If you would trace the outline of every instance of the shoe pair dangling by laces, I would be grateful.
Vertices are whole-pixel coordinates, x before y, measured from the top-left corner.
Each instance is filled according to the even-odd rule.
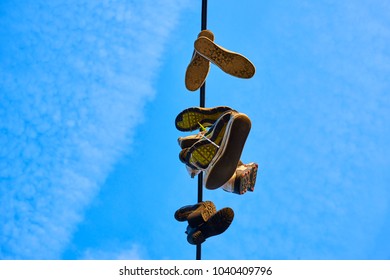
[[[228,74],[239,78],[248,79],[254,76],[255,72],[255,67],[251,61],[241,54],[228,50],[219,45],[214,42],[214,34],[209,30],[203,30],[198,34],[198,38],[194,41],[194,50],[192,58],[186,70],[185,79],[185,85],[188,90],[195,91],[203,85],[210,70],[210,62],[216,65],[223,71]]]
[[[208,238],[222,233],[228,229],[234,218],[234,211],[228,207],[223,208],[217,211],[213,202],[209,201],[203,201],[205,202],[200,202],[194,205],[183,206],[175,212],[174,216],[177,221],[182,222],[187,221],[188,225],[185,233],[187,234],[187,240],[190,244],[197,245],[201,244]]]
[[[181,131],[192,131],[198,129],[203,129],[197,134],[178,138],[179,145],[182,149],[179,155],[179,159],[185,164],[192,178],[204,170],[204,184],[207,189],[216,189],[220,187],[226,191],[238,194],[243,194],[247,191],[253,191],[255,185],[258,167],[256,163],[243,164],[240,159],[247,138],[251,128],[251,121],[247,115],[238,112],[227,106],[220,106],[211,108],[194,107],[188,108],[179,113],[175,121],[176,128]],[[204,129],[209,128],[208,132]]]

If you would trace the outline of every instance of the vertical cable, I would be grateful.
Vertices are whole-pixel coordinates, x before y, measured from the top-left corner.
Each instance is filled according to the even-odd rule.
[[[206,30],[207,28],[207,0],[202,0],[201,21],[201,30]],[[198,176],[198,202],[204,201],[203,200],[203,172],[201,172]],[[200,107],[205,107],[205,104],[206,82],[204,82],[200,89]],[[196,246],[196,260],[201,260],[201,244],[197,245]]]

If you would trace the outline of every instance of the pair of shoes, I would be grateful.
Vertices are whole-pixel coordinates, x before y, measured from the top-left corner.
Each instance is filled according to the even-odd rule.
[[[175,212],[175,219],[179,221],[188,221],[188,225],[186,231],[187,236],[187,240],[190,244],[197,245],[201,244],[208,238],[217,235],[222,234],[229,227],[233,220],[234,216],[234,212],[231,208],[227,207],[221,209],[217,211],[215,206],[213,202],[209,201],[204,201],[206,202],[201,202],[194,205],[190,205],[182,207]]]
[[[203,30],[198,34],[198,38],[194,43],[194,50],[192,58],[187,68],[185,76],[185,83],[187,90],[194,91],[200,88],[204,83],[209,72],[210,66],[210,62],[217,66],[226,73],[239,78],[250,79],[255,73],[255,67],[247,58],[240,54],[226,49],[218,45],[214,41],[214,34],[209,30]]]
[[[208,108],[193,107],[184,110],[176,117],[176,128],[182,131],[190,131],[201,128],[200,125],[203,127],[209,127],[223,114],[229,111],[235,111],[231,108],[226,106],[218,106],[220,107]],[[244,164],[240,161],[234,174],[222,187],[225,191],[237,194],[243,194],[247,191],[254,191],[258,167],[259,166],[255,163]],[[202,171],[194,167],[190,167],[186,161],[186,156],[191,146],[200,140],[205,136],[207,131],[203,130],[196,134],[178,138],[178,144],[182,149],[179,155],[180,161],[184,163],[192,179]]]
[[[180,112],[175,121],[176,127],[182,131],[189,131],[204,127],[211,128],[206,132],[202,132],[196,135],[185,137],[181,137],[177,140],[182,148],[178,158],[192,170],[198,170],[205,171],[204,182],[205,187],[209,189],[215,189],[220,187],[226,183],[232,177],[235,172],[241,156],[246,140],[251,128],[251,121],[247,115],[238,112],[228,107],[220,106],[221,107],[207,108],[193,107]],[[199,172],[190,172],[192,177]]]
[[[229,181],[222,186],[222,189],[229,192],[241,195],[248,191],[253,192],[255,186],[257,175],[258,167],[257,163],[251,162],[253,163],[246,164],[240,163],[236,170],[235,174],[229,179]]]

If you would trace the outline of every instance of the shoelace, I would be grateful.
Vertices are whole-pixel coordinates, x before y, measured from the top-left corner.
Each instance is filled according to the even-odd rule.
[[[215,146],[219,149],[221,147],[215,143],[205,136],[203,135],[205,134],[201,134],[201,137],[205,139]],[[206,131],[206,128],[198,122],[199,125],[202,131]]]

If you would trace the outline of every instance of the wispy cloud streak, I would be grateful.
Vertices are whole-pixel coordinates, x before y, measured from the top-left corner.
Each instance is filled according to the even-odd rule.
[[[0,49],[0,247],[0,259],[57,259],[70,239],[77,225],[83,218],[83,211],[95,196],[113,165],[122,154],[129,151],[135,127],[141,122],[143,105],[154,96],[152,82],[158,70],[165,43],[176,22],[179,11],[183,6],[175,1],[127,1],[26,1],[22,4],[6,3],[1,5],[2,17],[0,24],[2,42]]]

